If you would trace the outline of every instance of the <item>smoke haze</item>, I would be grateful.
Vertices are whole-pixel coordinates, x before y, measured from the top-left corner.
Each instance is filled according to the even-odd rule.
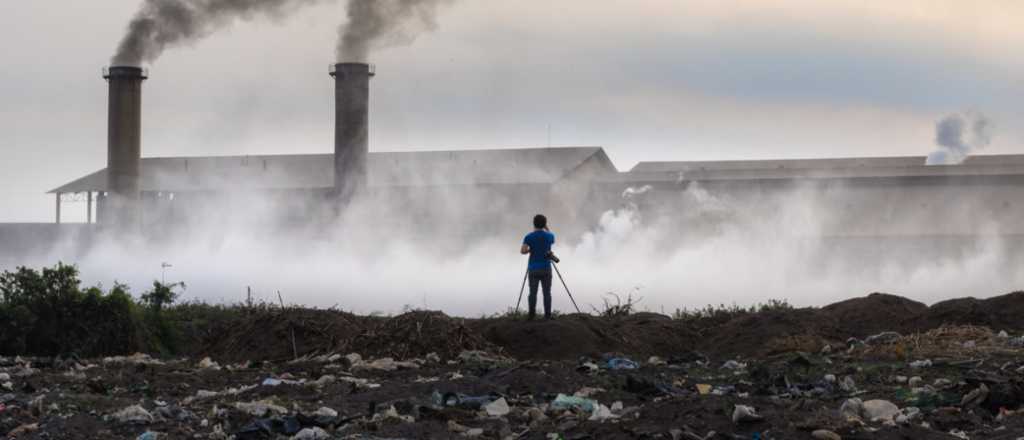
[[[128,25],[127,33],[122,39],[112,60],[113,65],[139,66],[145,62],[153,63],[167,48],[193,43],[232,23],[236,19],[248,21],[258,17],[265,17],[275,20],[283,19],[299,8],[330,0],[145,0],[139,10]]]
[[[422,30],[433,30],[437,28],[436,16],[437,8],[451,0],[348,0],[348,20],[339,30],[339,37],[337,51],[337,62],[367,62],[371,49],[411,43]]]
[[[965,113],[963,114],[951,114],[936,123],[936,142],[938,149],[929,154],[926,161],[926,165],[950,165],[962,163],[969,155],[985,147],[992,141],[992,125],[990,120],[982,114]]]
[[[746,305],[784,297],[796,305],[821,305],[880,290],[929,303],[961,296],[992,297],[1024,286],[1019,244],[998,236],[1000,225],[984,219],[983,203],[957,188],[941,196],[957,198],[962,208],[942,219],[975,234],[958,242],[941,241],[931,213],[908,208],[889,221],[901,229],[921,231],[919,236],[878,237],[856,227],[864,222],[840,207],[865,188],[799,186],[779,193],[724,194],[690,181],[670,191],[638,187],[621,192],[621,207],[599,212],[577,233],[556,216],[549,220],[558,240],[554,249],[562,259],[561,271],[581,308],[600,305],[608,292],[644,297],[639,308],[659,312],[721,303]],[[0,256],[0,269],[11,269],[15,264],[39,267],[61,260],[79,265],[85,283],[128,282],[136,295],[160,277],[160,263],[170,262],[166,280],[186,282],[185,298],[228,303],[244,300],[247,286],[254,288],[258,298],[275,301],[279,290],[287,302],[371,313],[399,313],[405,306],[441,310],[451,315],[472,316],[501,312],[514,305],[526,260],[517,251],[534,212],[520,212],[498,202],[466,198],[463,191],[441,192],[415,203],[379,198],[358,200],[337,220],[321,205],[278,201],[258,193],[236,193],[223,198],[214,209],[194,208],[196,215],[216,215],[146,240],[99,240],[85,252],[76,251],[72,242],[36,255]],[[521,230],[496,229],[474,218],[482,209],[521,218]],[[557,281],[554,296],[555,308],[565,313],[573,308]],[[282,228],[266,221],[286,213],[302,223]],[[913,187],[903,197],[919,201]]]

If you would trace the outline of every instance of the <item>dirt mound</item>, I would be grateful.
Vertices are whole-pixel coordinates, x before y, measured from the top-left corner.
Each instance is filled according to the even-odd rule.
[[[1020,291],[982,300],[970,297],[943,301],[935,304],[923,315],[918,318],[917,327],[923,330],[939,327],[945,325],[985,325],[997,330],[1019,330],[1024,329],[1024,321],[1020,320],[1024,313],[1024,292]]]
[[[719,326],[700,330],[704,337],[701,342],[701,349],[706,352],[729,356],[744,355],[748,356],[765,355],[791,351],[819,351],[825,344],[843,339],[835,321],[829,316],[815,309],[776,310],[741,315]]]
[[[580,314],[561,316],[554,320],[524,321],[520,319],[506,318],[478,321],[475,326],[489,341],[503,348],[505,353],[520,359],[572,359],[582,355],[600,354],[616,343],[608,334],[606,326],[602,324],[598,318]]]
[[[835,323],[839,331],[847,336],[864,337],[886,331],[909,332],[914,331],[918,328],[919,320],[929,309],[926,305],[903,297],[881,293],[873,293],[865,297],[854,298],[826,306],[819,310],[823,318]]]
[[[286,360],[312,353],[324,353],[334,346],[341,345],[362,330],[364,318],[345,312],[329,310],[303,309],[278,309],[269,308],[253,310],[207,331],[196,355],[207,355],[229,361],[262,360]]]
[[[715,357],[758,356],[795,351],[818,351],[825,345],[841,346],[849,336],[862,338],[885,331],[896,331],[907,335],[949,325],[978,325],[1012,332],[1024,328],[1024,291],[983,300],[969,298],[945,301],[931,307],[899,296],[876,293],[817,308],[790,309],[784,308],[738,313],[722,319],[675,319],[652,313],[641,313],[620,317],[599,317],[580,314],[566,315],[552,321],[527,321],[507,317],[480,319],[452,318],[440,312],[416,311],[393,317],[362,317],[343,312],[322,310],[265,308],[240,312],[232,318],[216,321],[216,325],[202,328],[201,344],[188,343],[202,349],[188,351],[193,355],[207,355],[226,360],[285,360],[310,354],[359,352],[362,356],[407,359],[433,353],[452,359],[465,350],[485,350],[503,353],[521,359],[562,360],[618,352],[641,360],[652,355],[665,357],[690,356],[696,351]]]
[[[521,359],[574,359],[580,356],[595,357],[605,353],[616,352],[627,353],[634,356],[658,355],[663,356],[692,351],[699,337],[696,333],[668,317],[651,313],[640,313],[620,318],[602,318],[578,314],[563,316],[551,321],[526,321],[506,318],[477,321],[476,326],[488,340],[503,348],[505,353]]]
[[[446,359],[457,357],[463,350],[496,350],[497,348],[485,339],[477,332],[468,327],[464,319],[452,318],[439,311],[413,311],[391,318],[376,318],[369,321],[359,333],[337,345],[335,351],[344,353],[353,352],[372,357],[390,357],[401,359],[424,356],[430,353],[435,353]]]

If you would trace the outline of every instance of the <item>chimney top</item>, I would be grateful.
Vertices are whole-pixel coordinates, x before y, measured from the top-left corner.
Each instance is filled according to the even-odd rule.
[[[375,75],[375,65],[367,63],[351,62],[344,62],[340,63],[332,64],[329,67],[329,75],[334,76],[339,72],[343,74],[354,74],[365,73],[371,77]]]
[[[103,68],[103,76],[105,79],[116,78],[135,78],[148,79],[148,69],[134,66],[111,66]]]

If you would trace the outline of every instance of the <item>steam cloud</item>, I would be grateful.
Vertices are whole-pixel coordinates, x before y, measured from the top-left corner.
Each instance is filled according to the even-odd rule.
[[[231,23],[233,19],[250,20],[261,15],[273,19],[282,19],[297,9],[326,0],[145,0],[139,10],[128,25],[127,33],[118,46],[116,53],[112,58],[112,64],[117,65],[139,66],[144,62],[151,62],[157,59],[168,47],[195,42]]]
[[[437,7],[451,0],[348,0],[348,21],[339,30],[339,39],[337,49],[337,61],[367,62],[370,49],[411,43],[420,31],[437,29],[436,16]]]
[[[952,114],[945,117],[936,124],[936,143],[939,148],[928,155],[926,165],[946,165],[959,164],[973,152],[983,148],[991,142],[992,134],[992,125],[990,120],[982,114],[966,113],[968,114]]]

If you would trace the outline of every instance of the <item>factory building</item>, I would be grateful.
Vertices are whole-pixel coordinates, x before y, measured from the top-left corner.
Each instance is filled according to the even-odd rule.
[[[476,235],[524,229],[525,219],[538,210],[549,214],[569,235],[591,229],[603,212],[627,206],[646,216],[668,219],[690,233],[708,232],[734,221],[757,221],[756,216],[774,212],[798,212],[793,228],[820,237],[883,237],[1024,236],[1024,155],[975,156],[958,165],[925,166],[925,157],[903,157],[697,162],[641,162],[629,171],[619,172],[601,147],[574,147],[396,152],[371,152],[368,144],[370,83],[376,72],[371,64],[342,62],[329,68],[335,91],[335,130],[333,154],[143,158],[140,128],[142,85],[149,72],[136,67],[111,67],[103,73],[108,82],[108,167],[55,188],[56,222],[60,223],[62,197],[75,194],[86,201],[87,217],[114,231],[169,232],[182,225],[224,223],[231,215],[257,217],[272,224],[306,227],[339,215],[363,215],[383,227],[458,224],[463,234]],[[247,213],[246,204],[266,204],[273,210]],[[373,199],[368,211],[354,212],[360,199]]]

